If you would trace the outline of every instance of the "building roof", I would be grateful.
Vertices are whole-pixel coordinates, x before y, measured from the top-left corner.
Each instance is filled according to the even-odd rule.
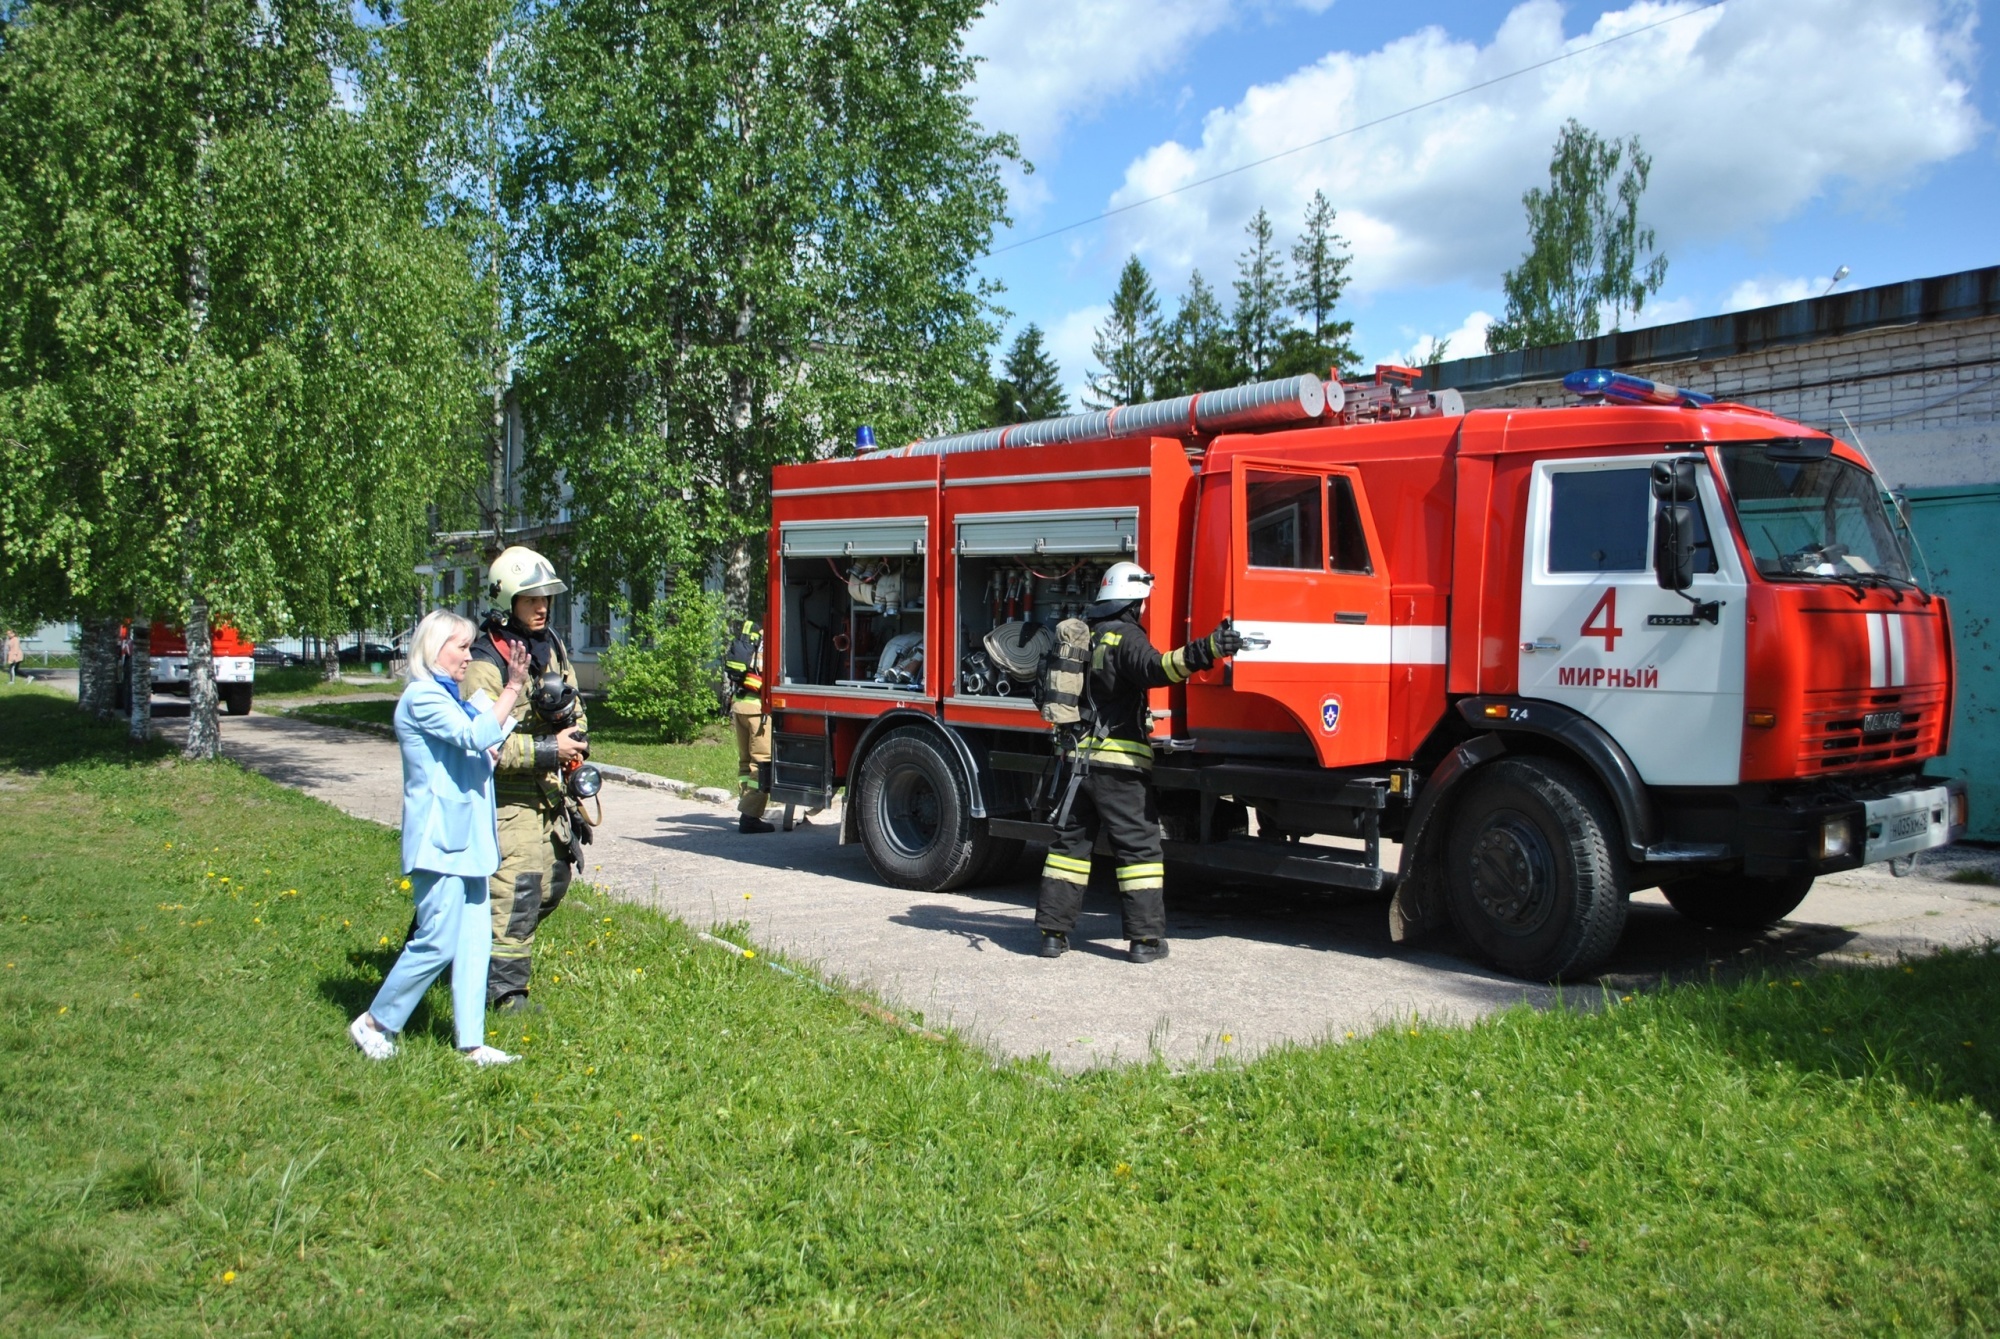
[[[1722,315],[1628,331],[1617,331],[1591,339],[1447,361],[1426,370],[1423,387],[1476,392],[1524,383],[1553,381],[1581,367],[1617,369],[1714,360],[1850,335],[1874,329],[1962,320],[2000,314],[2000,265],[1937,277],[1913,280]]]

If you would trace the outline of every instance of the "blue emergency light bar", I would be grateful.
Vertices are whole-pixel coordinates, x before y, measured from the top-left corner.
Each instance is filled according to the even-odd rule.
[[[1599,369],[1586,369],[1570,373],[1563,380],[1564,389],[1583,398],[1588,402],[1607,402],[1619,404],[1641,404],[1697,407],[1715,403],[1714,396],[1614,371]]]

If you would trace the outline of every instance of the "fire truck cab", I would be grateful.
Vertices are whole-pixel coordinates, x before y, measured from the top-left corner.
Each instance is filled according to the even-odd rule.
[[[1862,452],[1799,423],[1616,374],[1578,374],[1579,407],[1464,412],[1450,392],[1424,395],[1396,368],[1366,385],[1300,378],[777,469],[770,555],[774,799],[814,807],[848,788],[842,840],[860,840],[881,877],[898,887],[945,890],[1011,870],[1025,842],[1047,840],[1053,743],[1031,697],[1034,656],[1050,625],[1089,604],[1104,566],[1132,558],[1158,577],[1143,621],[1164,650],[1231,618],[1247,642],[1234,660],[1152,695],[1154,770],[1170,870],[1388,895],[1399,939],[1449,920],[1501,970],[1539,979],[1587,976],[1617,945],[1631,891],[1658,885],[1677,908],[1708,927],[1761,927],[1795,909],[1816,876],[1949,843],[1967,821],[1963,786],[1922,773],[1947,744],[1953,687],[1949,612],[1913,568],[1907,533]]]

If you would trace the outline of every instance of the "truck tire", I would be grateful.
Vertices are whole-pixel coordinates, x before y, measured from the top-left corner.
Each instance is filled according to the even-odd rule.
[[[942,893],[963,885],[985,869],[990,841],[983,821],[972,819],[968,784],[947,744],[930,730],[906,726],[892,731],[867,755],[858,774],[856,815],[860,839],[872,865],[882,880],[898,888]]]
[[[221,701],[230,716],[247,716],[251,711],[253,684],[223,684],[218,686],[218,693]]]
[[[1671,905],[1687,919],[1707,929],[1756,930],[1775,924],[1795,910],[1811,890],[1815,878],[1809,874],[1784,878],[1762,878],[1738,874],[1714,874],[1689,877],[1661,885],[1661,891]]]
[[[1475,776],[1453,819],[1445,846],[1447,903],[1455,925],[1497,969],[1521,978],[1555,981],[1590,976],[1614,951],[1626,919],[1630,877],[1617,844],[1617,824],[1606,798],[1582,771],[1566,763],[1539,757],[1496,761]]]
[[[1026,847],[1026,840],[1018,838],[997,838],[989,836],[986,843],[986,855],[978,870],[965,881],[965,886],[979,886],[1013,882]],[[983,826],[983,820],[975,820],[976,824]]]

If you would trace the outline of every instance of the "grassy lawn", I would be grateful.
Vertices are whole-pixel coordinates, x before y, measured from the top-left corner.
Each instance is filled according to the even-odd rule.
[[[365,686],[347,683],[343,680],[327,681],[318,665],[300,665],[289,668],[258,668],[255,678],[256,690],[255,695],[257,702],[278,703],[293,700],[367,693],[399,693],[404,684],[400,678],[384,678],[377,684]]]
[[[661,742],[654,728],[621,716],[607,703],[600,701],[589,704],[590,738],[592,760],[735,792],[737,781],[737,757],[729,723],[721,718],[706,726],[696,741],[685,745]]]
[[[653,728],[621,717],[607,704],[600,702],[589,704],[591,760],[732,791],[736,785],[736,750],[726,721],[714,722],[695,743],[680,745],[660,742]],[[395,702],[377,700],[355,702],[317,703],[293,709],[292,714],[326,724],[347,725],[360,721],[387,725],[392,722]]]
[[[1067,1077],[886,1027],[838,997],[698,942],[685,926],[580,889],[543,930],[542,1017],[493,1037],[526,1058],[506,1071],[472,1071],[452,1053],[443,990],[417,1014],[397,1060],[373,1066],[351,1051],[342,1027],[370,998],[408,919],[393,835],[234,768],[133,751],[52,694],[0,693],[0,862],[13,876],[0,951],[0,1332],[38,1335],[230,1332],[462,1334],[1736,1334],[1993,1333],[2000,1319],[2000,954],[1960,954],[1903,966],[1671,989],[1582,1011],[1514,1011],[1470,1029],[1412,1027],[1178,1075],[1157,1064]]]

